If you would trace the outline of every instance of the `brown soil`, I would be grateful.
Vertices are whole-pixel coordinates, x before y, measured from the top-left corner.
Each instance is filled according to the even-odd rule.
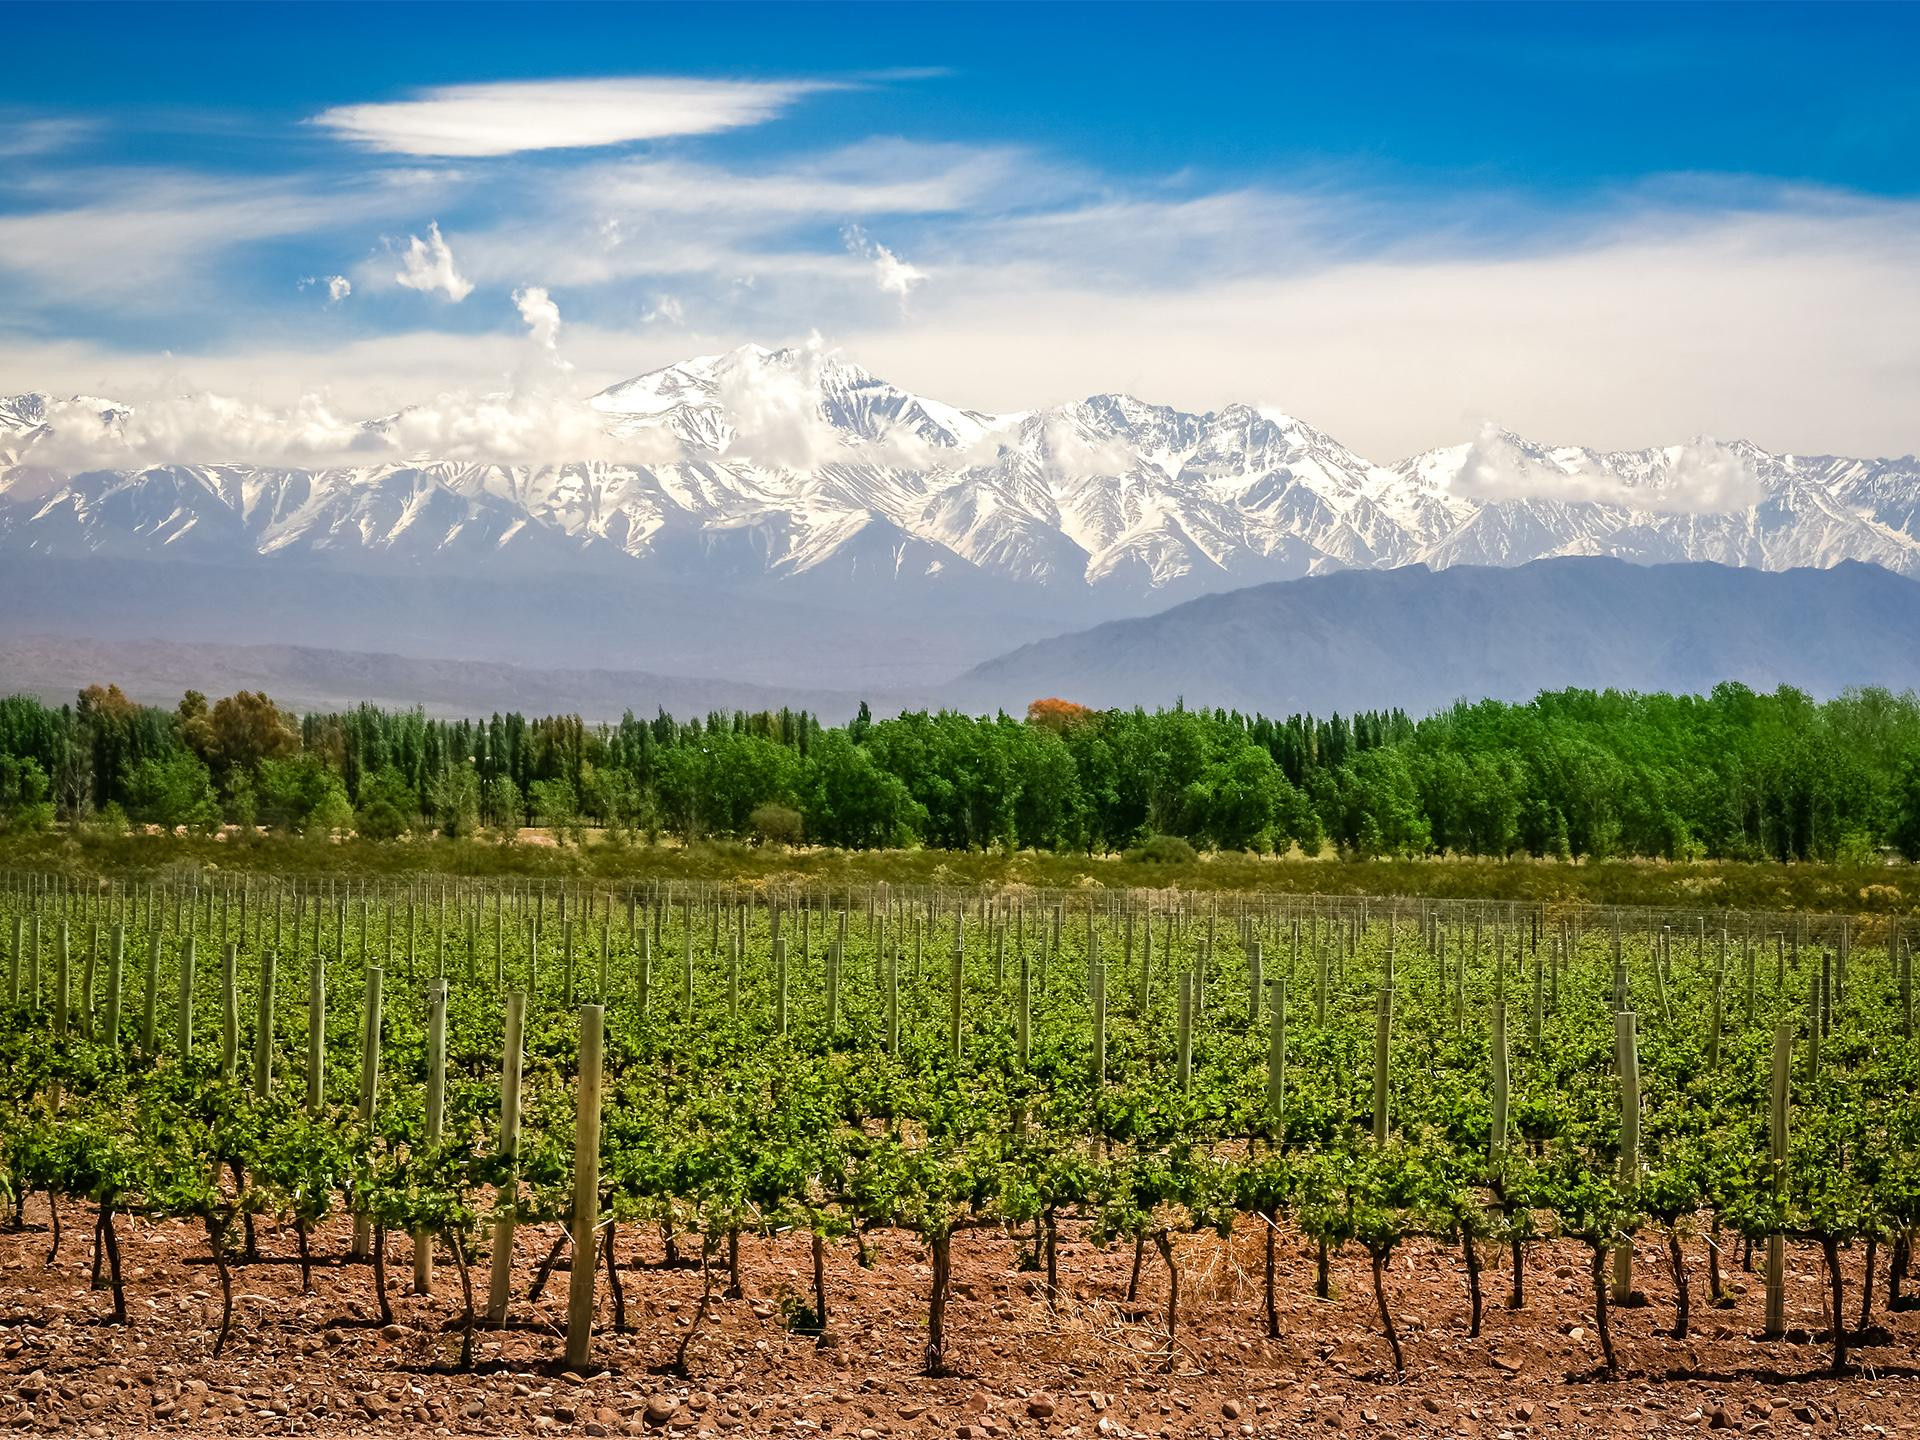
[[[1825,1275],[1816,1249],[1790,1252],[1787,1340],[1760,1342],[1761,1284],[1729,1257],[1730,1307],[1707,1306],[1704,1240],[1693,1239],[1694,1338],[1671,1340],[1673,1287],[1662,1244],[1642,1244],[1635,1276],[1647,1303],[1613,1313],[1622,1376],[1602,1380],[1583,1255],[1560,1244],[1530,1250],[1526,1308],[1509,1311],[1504,1257],[1489,1257],[1484,1335],[1469,1338],[1465,1274],[1457,1253],[1412,1241],[1395,1255],[1387,1284],[1406,1349],[1407,1376],[1396,1381],[1378,1325],[1365,1255],[1353,1249],[1333,1262],[1334,1299],[1314,1299],[1312,1254],[1290,1235],[1279,1247],[1280,1340],[1266,1339],[1259,1231],[1182,1238],[1179,1339],[1169,1361],[1164,1332],[1165,1270],[1149,1245],[1138,1307],[1123,1303],[1132,1247],[1098,1252],[1069,1229],[1058,1254],[1063,1294],[1049,1307],[1038,1274],[1016,1270],[1016,1244],[998,1233],[968,1232],[956,1239],[947,1378],[922,1377],[928,1258],[904,1235],[874,1237],[872,1269],[860,1269],[850,1241],[829,1249],[829,1330],[821,1341],[786,1328],[787,1308],[810,1298],[811,1264],[804,1236],[742,1243],[746,1300],[718,1301],[691,1347],[686,1380],[665,1372],[700,1295],[698,1268],[666,1268],[658,1232],[619,1232],[628,1332],[615,1335],[603,1269],[595,1360],[607,1369],[586,1379],[562,1372],[567,1275],[556,1273],[537,1305],[523,1298],[555,1231],[523,1229],[511,1327],[476,1335],[476,1373],[456,1374],[460,1287],[450,1255],[440,1261],[434,1298],[412,1296],[408,1240],[389,1241],[395,1326],[375,1322],[370,1266],[339,1264],[347,1236],[337,1225],[316,1236],[315,1294],[301,1294],[292,1232],[261,1231],[263,1263],[235,1266],[236,1326],[220,1359],[211,1355],[220,1295],[201,1232],[181,1224],[120,1220],[131,1324],[109,1324],[110,1296],[89,1290],[91,1214],[65,1206],[62,1251],[49,1267],[45,1202],[34,1201],[27,1231],[0,1234],[0,1426],[62,1434],[728,1435],[1054,1437],[1645,1434],[1722,1429],[1782,1434],[1920,1434],[1920,1313],[1886,1314],[1883,1284],[1852,1377],[1827,1376]],[[1848,1319],[1859,1320],[1861,1254],[1848,1255]]]

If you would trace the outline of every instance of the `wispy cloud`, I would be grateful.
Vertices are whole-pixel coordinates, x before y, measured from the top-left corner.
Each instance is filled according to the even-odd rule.
[[[329,305],[338,305],[352,294],[352,286],[349,279],[343,275],[336,274],[325,276],[306,276],[299,280],[297,288],[303,291],[309,289],[318,288],[326,290]]]
[[[464,300],[475,286],[458,272],[450,246],[443,237],[436,222],[431,222],[426,240],[410,235],[406,248],[400,252],[401,269],[393,278],[400,286],[425,293],[439,293],[454,304]]]
[[[850,225],[842,231],[843,240],[849,252],[870,262],[876,283],[882,292],[899,297],[903,307],[913,289],[927,279],[926,273],[903,259],[885,245],[871,238],[860,225]]]
[[[650,76],[641,77],[514,82],[437,87],[406,100],[337,106],[312,117],[311,123],[353,143],[382,153],[440,157],[488,157],[534,151],[599,147],[676,136],[702,135],[763,123],[808,95],[843,86],[820,80],[760,81]]]
[[[9,272],[25,281],[19,296],[0,295],[15,315],[50,303],[70,307],[94,305],[173,313],[202,304],[207,288],[221,292],[231,305],[233,287],[222,262],[231,254],[262,243],[297,240],[309,243],[393,222],[446,190],[442,177],[378,175],[344,181],[301,176],[217,177],[185,171],[103,169],[63,172],[56,183],[42,178],[34,188],[32,207],[0,214],[0,283]]]
[[[65,149],[94,134],[98,128],[94,121],[78,117],[38,116],[21,114],[0,109],[0,159],[23,159]]]
[[[557,352],[561,317],[558,307],[545,287],[529,286],[514,291],[512,298],[533,342],[549,352]]]

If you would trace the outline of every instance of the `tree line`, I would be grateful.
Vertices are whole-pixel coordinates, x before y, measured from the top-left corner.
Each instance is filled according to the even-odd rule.
[[[1767,694],[1725,683],[1704,696],[1563,690],[1522,703],[1468,702],[1417,721],[1399,710],[1285,719],[1201,709],[1093,711],[1061,700],[1035,701],[1024,718],[919,712],[826,725],[807,711],[728,712],[591,725],[575,715],[449,720],[371,707],[296,717],[255,691],[216,700],[189,691],[174,709],[135,704],[115,686],[94,686],[59,708],[22,696],[0,699],[0,824],[17,831],[71,824],[211,830],[226,824],[314,835],[500,837],[537,824],[576,841],[592,826],[615,838],[735,838],[780,844],[1185,854],[1192,849],[1406,856],[1431,854],[1869,861],[1889,851],[1920,860],[1920,698],[1867,688],[1821,702],[1788,687]]]

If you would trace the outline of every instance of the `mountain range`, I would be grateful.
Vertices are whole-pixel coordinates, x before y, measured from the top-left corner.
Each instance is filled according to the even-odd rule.
[[[137,699],[170,706],[187,687],[211,694],[256,688],[297,709],[344,709],[362,701],[459,717],[514,709],[613,721],[623,712],[697,714],[716,708],[806,707],[830,721],[847,720],[864,699],[877,714],[937,707],[1019,714],[1032,699],[1055,694],[1100,708],[1189,704],[1279,715],[1399,707],[1420,715],[1468,698],[1526,699],[1542,690],[1579,687],[1699,694],[1726,680],[1765,690],[1787,683],[1823,698],[1860,684],[1905,691],[1920,685],[1920,582],[1851,560],[1831,568],[1769,572],[1699,563],[1639,566],[1605,557],[1561,557],[1518,566],[1350,571],[1244,588],[1022,646],[942,683],[916,686],[880,672],[858,690],[821,690],[605,668],[567,668],[294,645],[228,645],[147,637],[111,641],[0,633],[0,693],[26,692],[60,704],[85,685],[112,680]]]
[[[828,352],[747,347],[666,367],[603,391],[585,402],[604,433],[597,458],[518,466],[421,454],[316,468],[235,464],[216,454],[75,471],[36,465],[36,451],[58,431],[61,403],[35,393],[0,401],[0,545],[56,553],[322,559],[356,564],[545,567],[589,558],[717,579],[976,573],[1002,581],[1139,596],[1353,568],[1518,563],[1550,555],[1608,553],[1643,561],[1698,560],[1779,569],[1859,558],[1904,573],[1920,572],[1920,462],[1774,454],[1751,444],[1701,441],[1628,453],[1546,447],[1503,431],[1381,466],[1301,420],[1245,404],[1199,415],[1113,393],[1037,411],[989,416],[909,393]],[[403,412],[361,424],[354,446],[377,455],[382,435],[408,440]],[[127,428],[133,408],[93,399],[107,437]]]
[[[1201,597],[1148,617],[1117,621],[1024,646],[975,668],[941,689],[941,702],[973,712],[1015,707],[1053,693],[1098,708],[1188,704],[1278,715],[1397,707],[1421,716],[1463,699],[1525,700],[1546,689],[1581,688],[1701,693],[1726,680],[1764,691],[1788,684],[1824,699],[1852,686],[1881,686],[1901,693],[1920,685],[1920,583],[1865,563],[1771,573],[1700,562],[1641,566],[1606,557],[1561,557],[1514,567],[1403,568],[1382,573],[1352,571]]]
[[[1782,570],[1857,561],[1920,576],[1920,461],[1775,454],[1748,442],[1696,441],[1628,453],[1542,445],[1500,429],[1392,464],[1377,464],[1295,417],[1244,403],[1197,414],[1112,393],[1028,412],[989,415],[910,393],[827,351],[747,347],[658,369],[555,411],[488,396],[463,415],[409,411],[317,429],[310,416],[247,428],[244,443],[206,425],[182,438],[132,404],[30,393],[0,400],[0,567],[0,614],[16,634],[75,628],[61,617],[89,607],[104,617],[86,633],[130,633],[106,598],[138,576],[140,630],[190,641],[366,646],[388,624],[412,626],[405,643],[417,653],[582,666],[623,666],[827,689],[939,682],[1018,643],[1240,587],[1341,571],[1519,565],[1547,557],[1598,556]],[[174,593],[277,597],[262,610],[175,601]],[[485,645],[461,630],[492,618]]]

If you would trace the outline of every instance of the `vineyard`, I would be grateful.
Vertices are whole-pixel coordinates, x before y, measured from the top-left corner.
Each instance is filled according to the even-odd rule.
[[[1,887],[0,1169],[14,1233],[82,1235],[100,1319],[137,1328],[127,1229],[186,1223],[213,1282],[206,1347],[232,1363],[247,1345],[234,1309],[256,1266],[298,1266],[299,1287],[334,1308],[392,1328],[402,1297],[433,1296],[430,1369],[471,1368],[480,1345],[564,1292],[565,1321],[537,1331],[554,1374],[607,1365],[650,1275],[697,1276],[692,1307],[649,1341],[648,1365],[698,1380],[718,1315],[757,1284],[753,1258],[799,1245],[807,1283],[754,1314],[794,1335],[839,1327],[859,1298],[835,1291],[849,1256],[856,1268],[913,1255],[913,1332],[891,1358],[931,1375],[966,1371],[985,1336],[956,1324],[955,1252],[965,1246],[1047,1305],[1075,1303],[1069,1256],[1108,1256],[1124,1276],[1129,1363],[1141,1374],[1205,1371],[1219,1323],[1280,1337],[1296,1255],[1322,1300],[1346,1283],[1368,1303],[1383,1383],[1421,1363],[1422,1335],[1405,1333],[1396,1256],[1408,1248],[1443,1257],[1466,1337],[1575,1289],[1597,1377],[1634,1372],[1654,1331],[1681,1340],[1751,1288],[1761,1300],[1749,1370],[1906,1371],[1912,1346],[1894,1330],[1920,1228],[1920,1046],[1915,1043],[1910,946],[1897,921],[1543,907],[1506,903],[1142,892],[851,890],[252,879],[89,883],[14,873]],[[1193,1340],[1192,1272],[1204,1237],[1252,1246],[1251,1282],[1238,1316],[1211,1317]]]

